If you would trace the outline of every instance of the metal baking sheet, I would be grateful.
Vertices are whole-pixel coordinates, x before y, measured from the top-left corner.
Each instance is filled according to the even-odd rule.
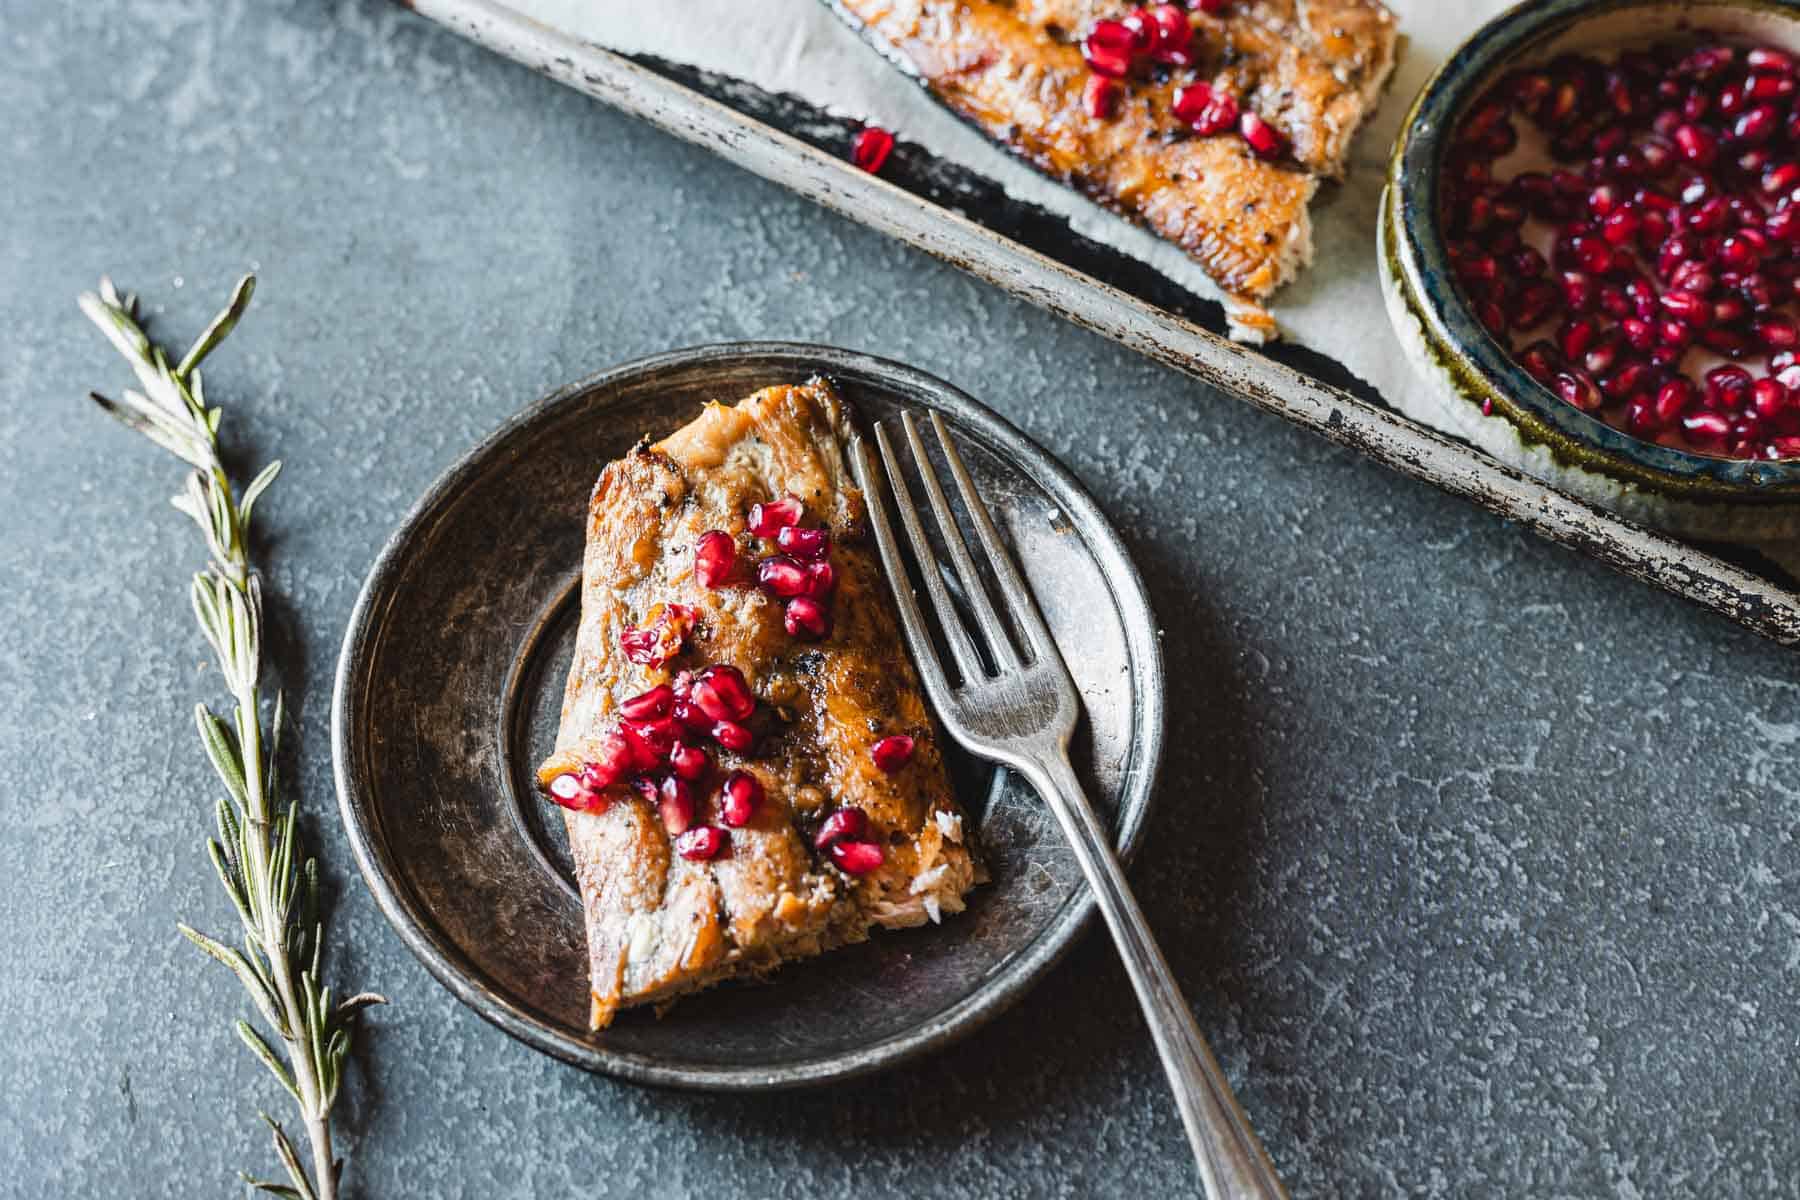
[[[1738,547],[1702,547],[1632,524],[1503,465],[1485,453],[1406,418],[1326,356],[1286,342],[1255,350],[1226,340],[1221,306],[1191,294],[1146,265],[1073,231],[1063,219],[1017,200],[978,174],[900,145],[880,178],[858,171],[839,152],[853,123],[747,83],[660,59],[630,58],[531,19],[498,0],[410,0],[407,7],[498,53],[700,146],[851,219],[888,234],[1063,317],[1415,478],[1422,479],[1636,577],[1693,600],[1785,645],[1800,642],[1800,595],[1791,576],[1756,552]]]

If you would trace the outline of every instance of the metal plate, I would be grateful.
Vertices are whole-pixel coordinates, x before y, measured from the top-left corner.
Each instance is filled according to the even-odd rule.
[[[627,1011],[603,1034],[588,1033],[585,941],[560,820],[530,789],[529,772],[551,745],[573,639],[587,500],[599,469],[645,435],[662,436],[692,418],[706,400],[735,400],[760,387],[825,374],[838,384],[866,426],[908,407],[942,412],[1031,582],[1083,695],[1087,716],[1077,736],[1077,765],[1127,855],[1140,840],[1160,753],[1164,685],[1156,632],[1140,578],[1114,532],[1077,482],[1010,425],[950,385],[900,364],[826,347],[759,342],[703,347],[640,360],[570,386],[527,410],[454,465],[425,495],[381,553],[362,590],[339,659],[333,715],[334,764],[342,813],[362,874],[384,913],[433,974],[481,1015],[532,1045],[582,1067],[648,1083],[749,1091],[841,1079],[889,1066],[967,1034],[1019,997],[1068,947],[1094,906],[1072,856],[1040,800],[1009,773],[966,759],[952,761],[958,792],[979,831],[993,880],[940,927],[874,935],[869,943],[782,968],[768,984],[729,984],[679,1002],[660,1020],[647,1010]]]

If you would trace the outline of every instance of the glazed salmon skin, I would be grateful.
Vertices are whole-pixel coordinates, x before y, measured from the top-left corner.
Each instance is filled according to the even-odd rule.
[[[539,770],[539,783],[565,810],[590,950],[591,1024],[601,1030],[622,1007],[660,1003],[721,980],[865,939],[870,928],[914,926],[963,909],[965,893],[982,877],[915,672],[902,646],[891,595],[867,534],[863,498],[846,469],[850,410],[828,381],[767,388],[732,406],[711,403],[690,425],[605,467],[590,500],[576,654],[569,672],[555,753]]]
[[[1223,292],[1234,337],[1258,342],[1276,334],[1276,323],[1262,303],[1312,259],[1309,205],[1321,179],[1343,175],[1351,138],[1374,106],[1394,67],[1398,37],[1393,15],[1377,0],[1228,0],[1216,14],[1176,8],[1192,31],[1181,64],[1143,62],[1114,85],[1116,98],[1105,116],[1090,113],[1083,94],[1093,79],[1079,40],[1098,23],[1126,18],[1130,5],[1080,0],[834,0],[834,5],[894,51],[946,106],[1046,174],[1171,241],[1196,260]],[[1197,83],[1231,97],[1234,112],[1253,113],[1277,133],[1279,151],[1261,158],[1235,129],[1203,137],[1175,113],[1176,92]]]

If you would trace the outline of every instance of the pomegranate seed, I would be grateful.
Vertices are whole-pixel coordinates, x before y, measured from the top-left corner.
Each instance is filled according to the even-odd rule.
[[[749,728],[735,721],[719,721],[712,726],[711,733],[715,741],[725,748],[737,753],[747,753],[754,744],[755,736]]]
[[[742,827],[749,822],[763,798],[763,788],[757,777],[745,771],[739,770],[732,772],[725,780],[721,795],[721,817],[725,824],[732,827]]]
[[[777,531],[776,542],[780,550],[801,559],[818,559],[825,555],[829,547],[829,533],[822,529],[804,529],[797,526],[789,526]]]
[[[1758,47],[1747,51],[1744,62],[1754,72],[1770,72],[1785,76],[1794,74],[1795,61],[1789,54],[1771,47]]]
[[[1530,329],[1541,323],[1559,305],[1560,297],[1557,289],[1548,283],[1541,282],[1528,285],[1520,291],[1514,302],[1510,316],[1510,324],[1517,329]]]
[[[1624,246],[1634,241],[1638,233],[1641,219],[1636,212],[1628,208],[1621,208],[1610,213],[1601,224],[1602,238],[1614,246]]]
[[[650,770],[662,765],[667,759],[676,741],[675,723],[667,718],[652,720],[621,720],[619,728],[630,748],[632,765],[639,770]]]
[[[1643,139],[1638,143],[1636,149],[1645,174],[1654,177],[1662,177],[1676,164],[1677,152],[1672,143],[1664,137],[1651,136]]]
[[[1771,458],[1782,459],[1800,457],[1800,436],[1784,436],[1771,439],[1769,448]]]
[[[1631,304],[1632,311],[1638,320],[1648,322],[1658,313],[1660,306],[1658,294],[1655,289],[1645,277],[1638,275],[1628,281],[1625,287],[1625,293]]]
[[[1673,289],[1662,294],[1660,302],[1664,310],[1670,315],[1691,325],[1704,324],[1711,317],[1711,306],[1701,295],[1690,291]]]
[[[724,586],[732,571],[736,558],[736,544],[729,534],[718,530],[712,530],[701,535],[696,544],[695,553],[695,573],[702,585],[710,589],[716,589]]]
[[[619,783],[632,768],[633,754],[631,744],[618,731],[611,731],[601,737],[599,746],[600,754],[598,758],[584,762],[579,775],[583,786],[591,790],[599,791]]]
[[[1721,355],[1732,358],[1742,357],[1751,350],[1748,338],[1732,329],[1714,327],[1700,330],[1697,336],[1699,342],[1707,348]]]
[[[658,669],[679,653],[697,614],[692,607],[668,603],[653,621],[643,627],[628,629],[620,634],[621,649],[630,661]]]
[[[1741,82],[1733,82],[1720,90],[1714,103],[1719,114],[1725,116],[1734,116],[1743,110],[1746,100],[1745,85]]]
[[[833,811],[822,823],[814,838],[815,847],[822,850],[839,840],[861,840],[866,832],[868,824],[866,815],[860,808],[842,807]]]
[[[1542,275],[1547,268],[1547,261],[1537,249],[1528,246],[1521,249],[1511,256],[1510,267],[1515,277],[1523,279],[1534,279]]]
[[[1233,128],[1238,124],[1240,108],[1235,96],[1228,92],[1216,91],[1212,100],[1192,123],[1193,131],[1200,136],[1216,136]]]
[[[1657,341],[1655,326],[1648,320],[1632,317],[1621,321],[1620,329],[1625,341],[1634,349],[1640,351],[1648,351],[1653,348]]]
[[[1693,124],[1684,124],[1674,131],[1672,139],[1678,152],[1685,161],[1692,165],[1703,168],[1709,166],[1717,159],[1717,140],[1702,128]]]
[[[803,501],[790,494],[779,500],[754,504],[749,512],[747,524],[750,532],[756,536],[769,539],[776,537],[780,529],[797,524],[804,516]]]
[[[1695,392],[1693,383],[1684,377],[1676,377],[1665,382],[1656,394],[1654,405],[1656,420],[1661,428],[1671,427],[1691,405]]]
[[[677,776],[669,775],[662,780],[657,790],[659,816],[668,834],[673,837],[682,834],[692,826],[696,809],[694,789],[689,782]]]
[[[1239,132],[1256,156],[1266,160],[1278,157],[1284,149],[1285,142],[1281,134],[1254,112],[1244,112],[1239,118]]]
[[[810,584],[810,578],[806,566],[791,557],[779,555],[764,559],[758,569],[758,581],[764,589],[779,597],[786,598],[805,594]]]
[[[675,849],[682,858],[691,861],[710,861],[725,851],[729,844],[728,833],[716,827],[703,826],[687,830],[675,839]]]
[[[1627,403],[1625,414],[1626,427],[1630,432],[1642,435],[1660,432],[1663,427],[1657,423],[1653,400],[1650,396],[1641,395],[1631,398]]]
[[[1542,383],[1550,383],[1561,364],[1561,358],[1555,347],[1548,341],[1538,340],[1519,352],[1518,359],[1521,366],[1535,379]]]
[[[669,757],[669,766],[674,775],[690,782],[697,781],[704,776],[709,766],[709,761],[705,751],[699,746],[677,743],[672,747]]]
[[[1132,50],[1134,55],[1150,53],[1158,36],[1147,9],[1139,8],[1129,12],[1118,20],[1132,33]]]
[[[1666,347],[1683,348],[1691,344],[1694,336],[1693,329],[1687,322],[1675,317],[1666,317],[1657,323],[1658,337]]]
[[[731,720],[744,721],[754,713],[756,705],[754,695],[741,672],[734,666],[722,664],[708,667],[694,678],[689,698],[706,716],[715,721]]]
[[[1209,15],[1215,15],[1222,12],[1226,7],[1228,0],[1194,0],[1192,6]]]
[[[841,840],[831,843],[829,853],[834,864],[845,873],[853,875],[867,874],[879,868],[885,860],[885,854],[881,846],[873,842]]]
[[[1174,56],[1186,51],[1191,41],[1193,30],[1185,11],[1176,4],[1167,3],[1151,6],[1146,12],[1154,32],[1154,39],[1150,51],[1153,57],[1165,62],[1171,62]]]
[[[1723,365],[1706,372],[1704,377],[1706,405],[1711,409],[1734,409],[1743,406],[1753,379],[1743,368],[1732,365]]]
[[[1115,81],[1104,75],[1092,74],[1087,79],[1083,92],[1083,108],[1089,117],[1102,121],[1109,120],[1116,114],[1119,95],[1119,86]]]
[[[1558,345],[1565,358],[1572,360],[1582,357],[1593,342],[1599,327],[1592,321],[1584,318],[1577,318],[1565,322],[1558,331]]]
[[[1730,433],[1730,425],[1727,419],[1719,413],[1702,412],[1688,415],[1681,422],[1682,428],[1690,438],[1707,442],[1721,440]]]
[[[1194,82],[1176,89],[1172,99],[1172,112],[1177,119],[1185,123],[1191,124],[1199,120],[1203,112],[1215,100],[1215,94],[1211,86],[1203,82]]]
[[[1748,311],[1748,306],[1741,298],[1734,296],[1724,296],[1712,302],[1711,309],[1711,323],[1717,326],[1732,325],[1744,319]]]
[[[1591,347],[1583,357],[1583,365],[1590,375],[1602,375],[1611,370],[1617,358],[1621,339],[1615,330],[1610,330]]]
[[[1481,289],[1492,285],[1500,279],[1500,267],[1498,261],[1490,255],[1477,255],[1462,260],[1457,267],[1458,276],[1465,283],[1477,289]]]
[[[1653,390],[1657,384],[1657,370],[1646,361],[1630,361],[1601,383],[1601,391],[1610,399],[1621,399]]]
[[[809,595],[799,595],[789,600],[784,611],[784,628],[791,637],[819,640],[829,636],[833,623],[829,612],[820,601]]]
[[[829,561],[820,561],[808,564],[808,588],[806,594],[814,598],[822,599],[830,595],[836,586],[836,570]]]
[[[1760,234],[1755,238],[1748,236],[1756,231],[1745,230],[1727,237],[1721,242],[1718,252],[1718,259],[1722,265],[1734,270],[1745,272],[1753,271],[1761,264],[1762,252],[1756,244]]]
[[[665,717],[669,714],[674,697],[673,688],[664,683],[622,702],[619,709],[621,716],[634,721],[650,720]]]
[[[894,146],[894,137],[889,131],[869,124],[856,132],[851,141],[851,160],[857,167],[871,174],[879,173]]]
[[[1732,128],[1732,139],[1741,144],[1755,145],[1769,140],[1780,128],[1781,116],[1772,104],[1759,104],[1740,115]]]
[[[1679,265],[1670,276],[1669,282],[1672,289],[1704,296],[1712,290],[1716,282],[1715,278],[1708,266],[1700,261],[1689,261]]]
[[[1800,237],[1800,208],[1786,208],[1771,214],[1766,218],[1763,228],[1766,237],[1779,242],[1792,242]],[[1795,175],[1795,184],[1800,186],[1800,165],[1791,165]]]
[[[1582,272],[1574,271],[1565,271],[1560,274],[1559,280],[1563,294],[1565,306],[1573,312],[1580,313],[1591,310],[1595,302],[1595,287],[1591,277]]]
[[[914,738],[903,734],[897,734],[886,737],[875,743],[870,752],[875,765],[884,773],[891,774],[903,767],[912,758],[915,748]]]
[[[671,716],[677,724],[691,731],[699,733],[709,733],[713,722],[697,706],[687,699],[678,699],[673,706]]]
[[[1754,335],[1766,350],[1776,352],[1795,349],[1800,343],[1800,326],[1796,326],[1795,322],[1785,317],[1772,317],[1756,322],[1752,327]]]
[[[1134,55],[1138,49],[1138,37],[1133,30],[1121,21],[1106,19],[1095,22],[1081,43],[1081,52],[1090,70],[1097,74],[1112,77],[1121,77],[1128,73]]]
[[[1793,80],[1777,74],[1753,74],[1744,86],[1747,99],[1763,101],[1784,98],[1792,94],[1796,88]]]
[[[1729,201],[1723,196],[1713,195],[1683,210],[1683,222],[1689,228],[1700,233],[1713,233],[1723,228],[1731,213]]]
[[[1602,397],[1593,381],[1585,373],[1573,370],[1565,370],[1554,376],[1554,387],[1560,397],[1567,403],[1585,412],[1593,412],[1601,407]]]
[[[1776,379],[1766,377],[1757,380],[1752,384],[1750,396],[1750,406],[1752,411],[1765,420],[1772,420],[1780,416],[1789,404],[1788,389]]]
[[[551,799],[560,806],[576,811],[603,811],[609,804],[601,792],[584,785],[579,775],[575,773],[566,773],[556,777],[549,786],[548,791]]]

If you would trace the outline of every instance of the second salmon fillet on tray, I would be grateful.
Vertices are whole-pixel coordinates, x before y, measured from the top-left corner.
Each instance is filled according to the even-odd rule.
[[[1233,336],[1259,342],[1277,331],[1263,302],[1312,258],[1309,205],[1320,180],[1343,175],[1350,139],[1372,110],[1394,67],[1398,37],[1393,15],[1376,0],[1222,0],[1141,7],[1095,0],[835,0],[835,6],[855,20],[951,109],[1034,166],[1184,249],[1225,293]]]
[[[846,467],[849,409],[829,383],[816,379],[801,386],[767,388],[732,406],[714,404],[661,443],[643,445],[602,471],[590,504],[577,639],[555,752],[539,770],[539,783],[564,809],[589,941],[591,1024],[604,1029],[620,1008],[664,1002],[715,982],[865,939],[870,928],[914,926],[963,910],[965,893],[982,878],[914,669],[903,649],[892,599],[867,534],[864,502]]]

